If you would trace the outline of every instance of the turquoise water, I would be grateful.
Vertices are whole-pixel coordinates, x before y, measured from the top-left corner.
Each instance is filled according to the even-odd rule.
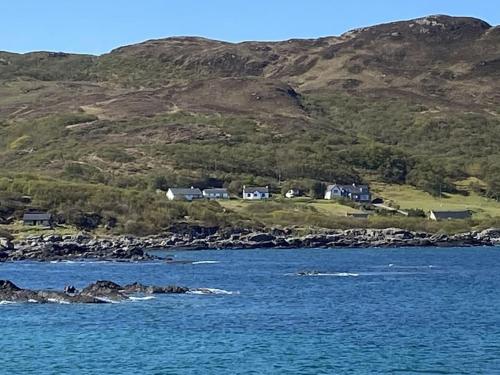
[[[172,295],[109,305],[0,305],[0,374],[379,374],[499,374],[500,368],[500,248],[438,249],[417,249],[204,251],[175,253],[175,258],[212,262],[195,264],[57,263],[0,263],[0,279],[10,279],[21,287],[62,289],[67,283],[80,287],[98,279],[108,279],[121,283],[179,284],[194,287],[217,288],[233,294],[205,295]],[[325,276],[296,276],[297,271],[320,270]]]

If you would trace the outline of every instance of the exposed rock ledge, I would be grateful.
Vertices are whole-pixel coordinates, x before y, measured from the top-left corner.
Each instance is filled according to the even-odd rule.
[[[76,303],[94,304],[99,303],[109,303],[127,300],[136,294],[183,294],[192,291],[198,291],[205,292],[209,289],[202,289],[190,290],[189,288],[177,286],[149,286],[136,283],[122,286],[110,281],[98,281],[86,287],[80,291],[71,286],[66,287],[64,291],[38,290],[21,289],[9,280],[0,280],[0,300],[4,303],[59,303],[63,304]]]
[[[15,243],[0,238],[0,261],[15,261],[24,260],[47,261],[88,259],[101,260],[133,261],[156,260],[156,256],[146,253],[151,249],[190,249],[194,250],[211,249],[291,248],[313,248],[320,247],[327,248],[401,247],[434,246],[444,247],[459,246],[489,246],[500,245],[500,229],[491,228],[486,230],[463,233],[452,235],[417,232],[397,228],[371,229],[327,230],[305,235],[299,235],[292,229],[276,229],[265,232],[257,232],[245,229],[239,230],[220,230],[194,227],[186,230],[154,237],[140,238],[125,236],[110,238],[95,238],[84,233],[74,236],[64,236],[54,235],[34,237]]]

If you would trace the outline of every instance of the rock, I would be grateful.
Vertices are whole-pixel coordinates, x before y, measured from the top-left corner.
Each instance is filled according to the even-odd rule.
[[[4,292],[9,292],[20,291],[21,289],[15,285],[15,284],[8,280],[0,280],[0,291]]]
[[[49,242],[61,242],[63,240],[61,235],[54,234],[46,237],[45,240]]]
[[[186,293],[191,290],[185,287],[175,286],[149,286],[136,283],[128,285],[123,287],[111,281],[102,280],[89,285],[80,292],[74,286],[66,286],[63,292],[38,290],[21,289],[9,280],[0,280],[0,300],[11,302],[19,302],[24,303],[28,302],[39,303],[107,303],[111,301],[126,300],[130,298],[132,294],[142,293],[143,294],[179,294]]]
[[[271,234],[263,233],[258,233],[256,234],[252,234],[246,237],[246,240],[250,242],[269,242],[274,240],[275,238],[275,236]]]
[[[125,293],[133,293],[156,294],[183,294],[188,292],[189,288],[172,285],[168,286],[147,286],[137,283],[124,286],[123,289]]]
[[[82,290],[81,293],[84,294],[98,296],[103,296],[120,293],[122,289],[120,285],[110,281],[100,280],[91,284]]]
[[[12,250],[14,249],[14,245],[10,239],[2,237],[0,237],[0,250]]]
[[[67,294],[74,294],[78,291],[77,290],[74,286],[70,285],[69,286],[65,286],[64,291]]]

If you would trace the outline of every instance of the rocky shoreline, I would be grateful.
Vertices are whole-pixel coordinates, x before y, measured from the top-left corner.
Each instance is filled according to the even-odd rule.
[[[487,230],[450,235],[415,232],[397,228],[371,229],[328,230],[306,235],[297,235],[293,229],[276,229],[265,232],[257,232],[250,230],[241,230],[221,231],[204,228],[192,228],[181,232],[152,237],[142,238],[127,236],[122,236],[107,238],[96,238],[88,234],[83,233],[73,236],[50,235],[33,237],[14,242],[0,237],[0,261],[21,261],[25,260],[40,261],[84,260],[121,261],[148,261],[161,259],[148,251],[157,249],[176,250],[241,249],[270,248],[345,248],[434,246],[438,247],[491,246],[500,245],[500,229],[491,228]]]

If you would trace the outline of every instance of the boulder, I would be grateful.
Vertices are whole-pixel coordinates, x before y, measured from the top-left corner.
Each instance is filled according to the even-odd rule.
[[[2,237],[0,237],[0,250],[12,250],[14,249],[14,245],[10,239]]]
[[[3,292],[7,292],[20,291],[21,289],[9,280],[0,280],[0,291]]]
[[[274,240],[275,238],[275,236],[271,234],[267,233],[255,233],[257,234],[252,234],[247,236],[246,239],[247,241],[252,242],[269,242]]]

